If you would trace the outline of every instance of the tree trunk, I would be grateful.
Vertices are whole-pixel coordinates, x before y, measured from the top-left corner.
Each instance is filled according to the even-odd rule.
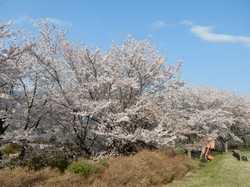
[[[225,149],[225,153],[228,153],[228,141],[225,141],[224,144]]]
[[[191,149],[188,149],[188,157],[191,159],[192,158],[191,153]]]
[[[10,125],[6,125],[4,126],[5,121],[4,123],[4,118],[2,119],[0,119],[0,135],[4,134],[4,133],[8,127]]]
[[[1,118],[0,121],[0,135],[4,134],[4,122]]]
[[[28,143],[29,142],[25,141],[22,146],[21,151],[19,155],[19,160],[22,160],[20,161],[24,160],[25,154],[26,154],[26,150],[28,145]]]

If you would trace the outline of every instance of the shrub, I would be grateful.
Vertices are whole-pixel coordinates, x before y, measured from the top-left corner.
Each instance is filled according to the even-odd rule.
[[[103,177],[103,182],[108,182],[110,186],[147,186],[167,184],[168,183],[175,179],[179,179],[185,175],[190,169],[196,167],[196,162],[191,160],[186,156],[179,153],[174,153],[173,151],[161,152],[153,152],[144,150],[131,157],[124,157],[114,158],[110,161],[111,165],[105,171]]]
[[[67,169],[70,164],[69,158],[68,158],[64,155],[60,156],[54,157],[55,158],[51,160],[49,164],[50,167],[60,169],[58,170],[62,173]]]
[[[36,186],[36,185],[45,181],[51,177],[57,175],[54,171],[47,168],[34,172],[35,171],[30,171],[26,168],[22,167],[17,167],[13,169],[7,168],[0,170],[0,186],[7,187],[13,187]]]
[[[21,147],[20,145],[16,144],[8,144],[10,145],[6,145],[3,149],[3,154],[8,155],[13,154],[19,151],[20,151]]]
[[[81,186],[92,186],[113,187],[120,186],[118,187],[127,186],[141,186],[145,187],[156,186],[161,186],[170,182],[175,179],[179,179],[185,175],[189,170],[195,167],[198,162],[191,160],[186,156],[182,154],[173,151],[157,152],[153,152],[144,150],[132,156],[125,156],[107,159],[97,163],[93,163],[87,160],[80,160],[69,165],[68,169],[62,175],[56,170],[46,168],[36,171],[30,170],[27,168],[18,167],[11,170],[7,168],[0,170],[0,186],[10,187],[13,186],[40,186],[47,187],[54,186],[66,187],[70,186],[74,187]]]
[[[46,145],[42,148],[39,147],[42,145],[38,145],[34,144],[32,145],[27,145],[25,149],[25,153],[24,153],[22,158],[20,158],[20,155],[21,151],[19,150],[13,154],[6,155],[8,154],[6,153],[12,153],[13,147],[14,146],[11,146],[5,147],[5,150],[2,161],[3,161],[5,167],[8,166],[12,167],[21,166],[27,167],[32,170],[38,170],[48,166],[59,169],[59,170],[62,174],[65,171],[72,160],[72,157],[71,152],[65,150],[60,148],[64,146],[62,146]]]
[[[97,178],[101,178],[103,173],[106,171],[104,170],[110,166],[110,165],[108,161],[107,160],[103,160],[98,163],[92,163],[86,160],[81,160],[77,162],[73,162],[73,163],[69,165],[68,170],[69,172],[78,174],[81,176],[85,177],[85,179],[88,178],[88,182],[91,183]]]
[[[85,161],[79,161],[81,162],[76,162],[71,164],[68,169],[71,172],[76,173],[82,176],[87,177],[92,173],[95,171],[93,164],[89,163]]]

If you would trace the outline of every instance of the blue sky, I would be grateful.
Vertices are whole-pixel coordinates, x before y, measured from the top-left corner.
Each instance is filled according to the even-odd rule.
[[[121,36],[130,34],[137,39],[143,39],[148,38],[155,44],[161,53],[167,54],[168,58],[167,63],[172,63],[176,64],[181,57],[185,62],[182,69],[182,77],[188,81],[188,85],[194,86],[199,85],[205,85],[224,90],[231,90],[236,92],[241,95],[250,94],[250,1],[248,0],[183,0],[66,0],[0,0],[0,22],[6,22],[10,20],[14,20],[13,26],[17,28],[28,28],[30,24],[30,19],[36,19],[50,17],[54,23],[59,26],[70,30],[68,37],[74,41],[83,41],[93,47],[97,46],[105,50],[108,50],[113,40],[121,41]]]

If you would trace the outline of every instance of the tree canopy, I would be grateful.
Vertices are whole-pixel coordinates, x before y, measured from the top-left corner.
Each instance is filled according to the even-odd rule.
[[[41,149],[48,149],[59,143],[61,150],[75,148],[76,153],[88,157],[102,153],[109,154],[122,154],[128,152],[128,148],[139,146],[151,147],[155,148],[176,146],[178,141],[187,139],[188,135],[195,134],[198,138],[189,143],[196,143],[209,137],[216,138],[221,137],[224,141],[229,137],[242,142],[249,131],[249,112],[250,100],[248,96],[237,96],[234,92],[221,91],[203,86],[197,87],[186,87],[180,72],[183,61],[181,59],[177,66],[167,63],[165,55],[160,54],[151,42],[147,40],[137,40],[130,36],[125,37],[121,44],[113,43],[110,50],[104,51],[98,48],[92,49],[85,44],[77,44],[68,40],[65,33],[51,24],[47,18],[33,24],[37,32],[28,34],[22,31],[12,31],[9,23],[0,25],[0,132],[2,144],[7,143],[15,143],[21,145],[20,151],[17,155],[20,159],[24,159],[30,147]],[[245,133],[234,129],[246,129]]]

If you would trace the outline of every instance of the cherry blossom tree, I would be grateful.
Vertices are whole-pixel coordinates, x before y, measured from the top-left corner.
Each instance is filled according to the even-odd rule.
[[[166,66],[166,58],[158,53],[151,43],[147,40],[137,41],[130,36],[124,39],[123,45],[113,44],[110,51],[103,52],[99,49],[91,50],[86,45],[80,46],[67,41],[64,34],[60,31],[56,31],[54,27],[50,25],[49,20],[44,20],[35,26],[40,34],[39,37],[31,36],[25,47],[27,58],[31,59],[34,70],[26,74],[31,76],[29,83],[30,95],[28,100],[28,94],[25,95],[27,106],[31,105],[35,97],[37,90],[38,78],[47,83],[42,85],[43,92],[40,96],[46,97],[40,106],[46,101],[50,107],[51,111],[50,123],[55,125],[54,128],[61,127],[74,137],[76,142],[85,155],[90,155],[93,144],[101,143],[104,137],[111,141],[104,141],[111,143],[116,140],[131,141],[142,139],[147,142],[154,141],[162,141],[162,137],[168,135],[168,130],[163,128],[167,120],[162,118],[160,114],[166,100],[166,95],[176,91],[185,83],[180,78],[180,68],[181,64],[176,68],[172,65]],[[27,110],[27,121],[29,122],[29,110]],[[24,130],[31,126],[26,123]],[[168,142],[169,137],[165,139],[165,143]],[[22,86],[25,93],[25,86]]]
[[[12,115],[14,108],[13,110],[14,100],[13,102],[14,88],[15,80],[17,76],[17,73],[15,72],[15,68],[8,63],[11,59],[15,58],[21,54],[22,52],[19,47],[16,43],[16,35],[20,32],[15,32],[10,29],[11,22],[9,22],[5,24],[0,24],[0,135],[4,133],[10,124],[6,121],[8,121],[7,117]]]
[[[239,126],[247,128],[246,126],[249,125],[249,108],[245,98],[238,96],[232,92],[222,91],[202,86],[201,87],[193,88],[194,87],[185,88],[182,93],[177,96],[177,103],[176,105],[179,109],[180,118],[184,119],[184,123],[183,128],[181,134],[188,132],[198,135],[202,141],[206,141],[206,139],[213,138],[219,138],[223,141],[225,146],[225,150],[227,151],[227,143],[229,139],[233,139],[237,141],[241,141],[240,137],[231,129],[234,127]]]
[[[68,40],[64,31],[59,30],[47,19],[34,22],[35,31],[29,34],[8,30],[9,24],[0,24],[0,37],[1,41],[0,56],[0,108],[0,134],[4,141],[11,141],[22,145],[21,153],[17,156],[21,159],[27,158],[26,150],[31,150],[29,146],[46,148],[51,151],[51,146],[59,145],[66,150],[66,144],[77,148],[76,153],[89,157],[102,152],[123,153],[130,152],[132,147],[141,146],[157,148],[177,145],[179,140],[185,146],[183,140],[190,139],[189,144],[199,144],[207,138],[221,138],[226,146],[229,138],[240,140],[244,135],[238,129],[244,128],[249,129],[249,97],[241,97],[232,92],[221,91],[205,87],[185,87],[185,82],[181,77],[180,71],[182,64],[182,60],[175,66],[166,62],[166,56],[160,54],[149,40],[137,40],[130,36],[124,37],[121,44],[113,43],[109,51],[103,51],[98,48],[91,48],[83,43],[74,43]],[[40,144],[37,142],[44,142],[41,137],[45,138],[47,143]]]

